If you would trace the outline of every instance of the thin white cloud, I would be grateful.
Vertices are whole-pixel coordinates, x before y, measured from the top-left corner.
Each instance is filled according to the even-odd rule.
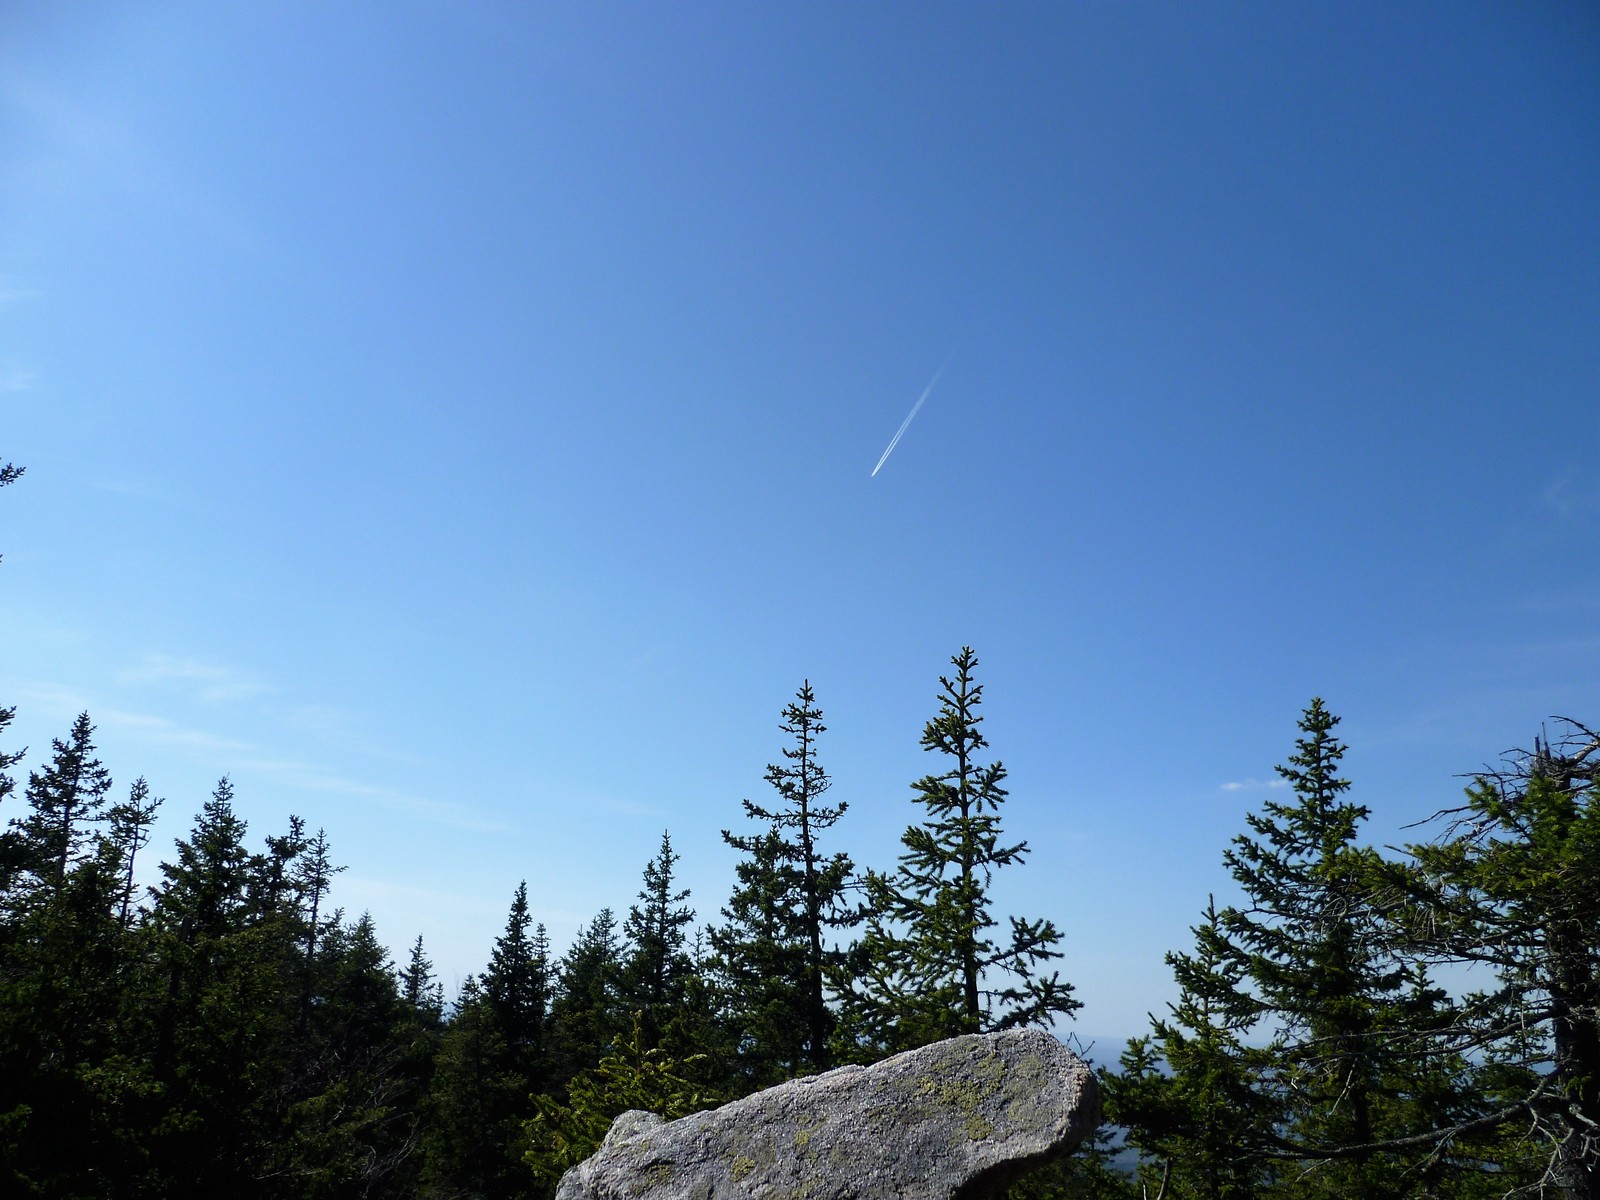
[[[18,699],[38,706],[50,718],[63,721],[88,710],[96,724],[146,742],[177,750],[236,776],[252,774],[267,776],[283,787],[375,804],[437,824],[483,833],[502,834],[513,832],[510,824],[487,818],[458,803],[440,801],[357,779],[312,761],[276,756],[258,744],[175,723],[167,718],[146,713],[101,707],[81,692],[60,685],[44,684],[17,689]],[[196,660],[153,654],[116,677],[123,686],[174,684],[191,686],[202,699],[232,699],[270,689],[238,673]],[[648,809],[617,806],[616,811],[647,813]]]
[[[37,291],[14,283],[7,276],[0,276],[0,308],[10,307],[15,304],[36,298],[41,294]]]
[[[285,786],[369,802],[415,815],[436,823],[477,832],[508,833],[513,830],[510,825],[482,817],[455,803],[439,801],[404,792],[382,785],[367,783],[315,765],[296,761],[255,758],[242,761],[235,766],[241,771],[253,771],[276,777]]]
[[[0,364],[0,393],[18,393],[30,391],[35,387],[37,380],[37,372],[10,362]]]
[[[31,707],[37,705],[47,716],[71,718],[89,709],[90,705],[84,693],[58,684],[46,683],[25,685],[17,689],[18,701]]]
[[[1288,782],[1281,778],[1277,778],[1265,781],[1252,778],[1225,782],[1219,785],[1220,790],[1230,792],[1284,788],[1288,786]]]
[[[117,673],[117,683],[127,687],[175,685],[186,687],[194,697],[206,703],[232,702],[264,694],[275,690],[253,677],[235,669],[194,659],[156,653],[145,655],[141,662]]]
[[[149,739],[166,745],[203,753],[209,756],[233,755],[256,752],[256,747],[249,743],[177,724],[163,717],[113,710],[102,709],[92,714],[98,724],[138,732]]]
[[[89,186],[104,186],[123,199],[156,206],[182,219],[189,228],[219,244],[257,258],[278,258],[282,255],[270,250],[260,230],[238,208],[218,203],[161,154],[159,146],[118,113],[91,108],[17,71],[0,74],[0,98],[55,143],[54,151],[86,177]]]
[[[1546,486],[1542,493],[1542,500],[1546,507],[1561,519],[1568,520],[1600,512],[1600,484],[1580,471],[1573,469],[1565,472]]]

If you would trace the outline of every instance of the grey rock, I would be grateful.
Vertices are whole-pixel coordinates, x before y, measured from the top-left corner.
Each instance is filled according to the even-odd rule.
[[[991,1195],[1033,1167],[1067,1152],[1098,1128],[1099,1114],[1095,1080],[1089,1068],[1052,1036],[1038,1029],[953,1038],[864,1067],[852,1066],[785,1083],[721,1107],[669,1122],[651,1114],[630,1111],[617,1119],[598,1152],[563,1175],[555,1200],[973,1200]]]

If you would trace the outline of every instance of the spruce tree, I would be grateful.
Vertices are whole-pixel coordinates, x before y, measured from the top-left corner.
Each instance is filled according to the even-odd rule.
[[[1338,774],[1345,747],[1333,734],[1338,720],[1317,697],[1302,715],[1295,754],[1276,770],[1293,791],[1291,800],[1265,802],[1262,813],[1246,816],[1250,832],[1237,837],[1224,859],[1247,899],[1217,915],[1219,959],[1212,973],[1240,983],[1260,1009],[1260,1029],[1272,1035],[1265,1066],[1255,1074],[1260,1102],[1272,1115],[1279,1155],[1301,1159],[1296,1194],[1400,1196],[1415,1185],[1429,1148],[1417,1149],[1407,1140],[1424,1134],[1436,1111],[1454,1104],[1451,1089],[1440,1086],[1459,1064],[1439,1064],[1413,1052],[1409,1031],[1433,1021],[1442,997],[1397,951],[1397,935],[1374,897],[1385,867],[1377,852],[1357,844],[1357,832],[1369,809],[1343,798],[1351,783]]]
[[[549,981],[548,940],[542,925],[534,931],[528,905],[526,880],[521,882],[514,894],[505,930],[494,944],[489,965],[480,983],[509,1057],[506,1067],[528,1078],[533,1089],[538,1091],[544,1067],[545,1030],[548,1017]]]
[[[284,1133],[274,1140],[268,1152],[267,1175],[295,1180],[293,1194],[312,1196],[412,1196],[420,1165],[416,1147],[425,1068],[410,1037],[406,1011],[390,961],[368,914],[351,923],[332,916],[316,951],[314,998],[309,1020],[297,1040],[298,1062],[280,1115]]]
[[[8,816],[5,824],[0,827],[0,952],[4,952],[6,931],[11,923],[10,915],[13,901],[21,898],[16,893],[28,857],[26,841],[16,819],[10,817],[3,809],[0,814]],[[15,794],[15,779],[7,772],[25,758],[25,750],[8,752],[0,749],[0,806]],[[16,707],[0,708],[0,733],[4,731],[15,719]]]
[[[792,902],[799,891],[799,874],[786,856],[781,833],[771,830],[739,841],[747,856],[736,864],[737,885],[721,912],[727,924],[708,930],[713,956],[709,967],[722,999],[723,1021],[731,1036],[731,1056],[736,1062],[735,1091],[752,1092],[794,1076],[809,1062],[808,981],[807,945],[795,920],[798,913]]]
[[[97,759],[93,739],[94,728],[86,711],[76,718],[66,741],[52,740],[53,760],[30,775],[26,796],[32,811],[20,826],[26,847],[27,868],[40,886],[53,895],[63,888],[69,868],[83,859],[92,841],[92,826],[102,818],[105,799],[112,782],[109,773]]]
[[[504,1056],[493,1019],[476,977],[467,977],[440,1040],[428,1104],[429,1120],[424,1137],[424,1196],[481,1197],[515,1194],[497,1189],[515,1165],[503,1123],[506,1099],[517,1082],[506,1078],[502,1066]]]
[[[43,885],[31,887],[13,909],[0,956],[0,1194],[100,1195],[106,1179],[129,1177],[136,1168],[137,1148],[128,1143],[126,1121],[151,1083],[141,1061],[118,1054],[123,979],[131,959],[116,909],[121,865],[114,845],[97,837],[91,851],[78,855],[63,879],[54,881],[55,846],[30,861],[44,870]]]
[[[994,871],[1023,862],[1029,850],[1025,842],[1003,845],[999,811],[1006,797],[1004,765],[981,760],[988,743],[980,729],[982,688],[974,679],[977,656],[966,646],[953,659],[955,678],[940,677],[939,713],[924,727],[922,747],[945,758],[944,770],[923,777],[913,785],[926,817],[905,830],[899,866],[891,875],[869,872],[864,881],[866,930],[852,957],[847,1008],[849,1052],[857,1056],[910,1048],[947,1037],[1029,1024],[1046,1024],[1081,1007],[1057,972],[1041,973],[1048,961],[1059,958],[1060,935],[1051,921],[1009,917],[1009,928],[997,936],[989,890]]]
[[[1138,1151],[1143,1190],[1186,1200],[1255,1200],[1271,1180],[1277,1110],[1259,1084],[1269,1059],[1251,1039],[1262,1017],[1261,1007],[1244,988],[1245,968],[1219,930],[1215,902],[1208,902],[1203,922],[1194,928],[1194,952],[1166,954],[1181,991],[1164,1018],[1152,1018],[1152,1035],[1131,1040],[1121,1058],[1121,1071],[1102,1077],[1108,1118],[1126,1129],[1126,1142]]]
[[[110,838],[122,863],[121,893],[118,908],[118,922],[125,930],[128,926],[133,897],[137,854],[149,843],[151,825],[163,800],[159,797],[151,797],[146,779],[140,777],[131,785],[128,800],[111,807],[107,814],[110,827]]]
[[[568,1079],[595,1067],[632,1022],[626,1010],[622,983],[623,951],[613,910],[604,908],[582,928],[559,965],[557,985],[551,1008],[552,1076],[556,1079]]]
[[[505,930],[495,942],[488,969],[478,978],[469,980],[442,1036],[432,1092],[433,1126],[428,1137],[428,1177],[436,1191],[510,1197],[525,1194],[532,1180],[521,1161],[523,1128],[533,1113],[531,1095],[548,1089],[551,1066],[547,1043],[549,980],[548,942],[542,926],[533,931],[525,881],[514,892]]]
[[[840,954],[825,945],[830,929],[844,923],[840,900],[854,867],[846,853],[824,854],[818,837],[837,822],[847,805],[825,806],[820,801],[832,781],[817,759],[817,740],[826,728],[808,680],[783,711],[779,729],[793,740],[781,749],[782,762],[768,765],[765,778],[778,794],[779,803],[770,807],[743,800],[745,816],[766,826],[751,836],[722,831],[723,840],[746,856],[735,868],[739,882],[723,914],[729,924],[711,931],[711,941],[730,1001],[729,1019],[743,1030],[741,1057],[754,1085],[765,1086],[801,1069],[824,1070],[829,1066],[834,1017],[826,1002],[826,980],[839,969]]]
[[[399,973],[402,996],[420,1024],[426,1029],[437,1029],[443,1020],[444,1006],[442,985],[435,977],[433,964],[425,952],[423,936],[419,934],[409,954],[407,964]]]
[[[639,1013],[646,1046],[653,1049],[660,1046],[663,1033],[681,1003],[692,964],[686,952],[688,927],[694,920],[694,911],[683,903],[691,895],[688,889],[676,889],[674,868],[680,857],[672,848],[670,833],[664,830],[658,854],[645,866],[639,905],[632,906],[622,931],[628,947],[622,973],[622,999],[628,1008]]]
[[[1512,752],[1501,766],[1481,773],[1467,791],[1465,804],[1438,815],[1441,832],[1433,842],[1408,846],[1413,864],[1390,868],[1395,917],[1404,924],[1408,952],[1474,966],[1490,982],[1460,1000],[1448,1020],[1424,1030],[1447,1054],[1465,1050],[1477,1063],[1478,1105],[1432,1123],[1441,1144],[1487,1173],[1491,1181],[1549,1186],[1570,1200],[1600,1198],[1600,733],[1568,719],[1555,743],[1536,738],[1532,752]],[[1538,1147],[1542,1161],[1520,1180],[1514,1169],[1529,1170],[1528,1148]],[[1500,1139],[1474,1148],[1463,1131]]]
[[[203,808],[189,836],[177,844],[176,862],[160,864],[163,880],[156,888],[142,952],[148,964],[150,1057],[168,1109],[151,1147],[154,1166],[171,1180],[169,1195],[263,1195],[261,1180],[275,1157],[284,1096],[294,1094],[302,1058],[295,1048],[296,980],[305,976],[296,952],[298,925],[263,916],[251,898],[261,892],[260,862],[243,844],[247,826],[234,810],[232,783],[224,776]]]

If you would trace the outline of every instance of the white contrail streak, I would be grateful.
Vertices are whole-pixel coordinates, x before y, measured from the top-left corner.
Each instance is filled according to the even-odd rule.
[[[893,437],[872,471],[870,477],[874,477],[878,472],[910,425],[937,383],[944,370],[948,365],[951,356],[947,356],[946,360],[940,366],[902,424]]]

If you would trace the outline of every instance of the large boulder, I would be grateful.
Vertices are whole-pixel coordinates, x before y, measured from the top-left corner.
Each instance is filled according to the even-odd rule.
[[[1099,1115],[1095,1079],[1087,1066],[1049,1034],[1039,1030],[1012,1031],[959,1037],[901,1054],[865,1068],[856,1065],[785,1083],[729,1104],[670,1122],[652,1114],[630,1111],[617,1119],[597,1154],[565,1173],[555,1200],[975,1200],[995,1192],[1034,1166],[1069,1151],[1098,1127]]]

